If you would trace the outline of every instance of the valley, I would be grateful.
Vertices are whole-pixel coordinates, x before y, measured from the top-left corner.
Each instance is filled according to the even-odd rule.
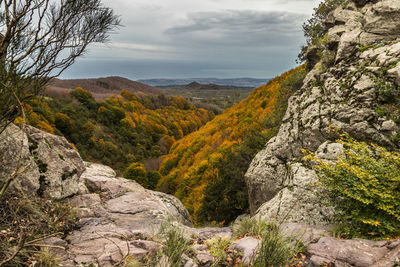
[[[39,2],[34,6],[14,0],[0,2],[0,19],[6,32],[0,27],[0,161],[0,267],[57,267],[315,267],[391,267],[400,266],[400,15],[400,2],[396,0],[324,0],[315,8],[312,17],[303,24],[305,43],[298,56],[298,65],[270,79],[238,78],[161,78],[132,80],[118,76],[77,79],[62,79],[52,72],[58,68],[67,69],[93,43],[107,43],[109,35],[121,25],[118,17],[99,0]],[[240,10],[204,11],[193,2],[188,13],[182,13],[178,24],[165,29],[157,18],[154,23],[160,31],[149,44],[138,42],[117,42],[110,46],[117,60],[105,68],[113,74],[115,63],[126,74],[134,76],[134,64],[127,64],[132,55],[138,56],[138,64],[151,73],[170,73],[164,77],[190,77],[197,69],[203,76],[244,77],[251,71],[255,77],[263,77],[262,72],[280,66],[270,54],[269,60],[259,61],[253,54],[254,68],[244,62],[240,66],[231,64],[249,46],[255,51],[262,47],[236,38],[237,33],[258,36],[252,42],[267,43],[273,54],[288,48],[283,40],[289,38],[293,24],[305,19],[303,14],[269,9],[259,12],[239,2]],[[139,10],[149,16],[167,8],[149,4]],[[211,68],[206,66],[215,54],[231,55]],[[265,40],[258,35],[265,27],[280,29]],[[286,0],[280,7],[300,9],[298,2]],[[202,5],[214,8],[222,2],[203,0]],[[98,64],[109,55],[88,60],[85,64]],[[229,39],[232,31],[236,37],[227,45],[220,38]],[[147,23],[140,26],[146,31],[150,20],[138,17]],[[211,48],[206,53],[200,49],[201,44]],[[133,4],[127,0],[122,0],[126,9]],[[145,35],[143,31],[140,35],[129,35],[141,40]],[[200,57],[197,62],[186,63],[196,57]],[[183,75],[172,75],[178,69]]]

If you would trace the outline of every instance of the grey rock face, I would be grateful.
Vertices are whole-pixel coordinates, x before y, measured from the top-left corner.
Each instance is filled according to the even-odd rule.
[[[328,33],[329,42],[337,42],[337,48],[331,48],[336,55],[336,60],[332,67],[322,70],[319,62],[308,74],[304,81],[303,87],[289,99],[288,108],[278,133],[253,160],[245,176],[248,188],[251,214],[270,221],[298,222],[321,225],[328,224],[334,214],[333,210],[325,207],[315,193],[319,190],[314,185],[317,180],[315,172],[303,162],[303,149],[313,152],[323,160],[335,161],[343,152],[341,146],[335,143],[336,136],[328,132],[331,126],[342,129],[357,139],[371,141],[387,147],[394,147],[393,138],[399,129],[398,125],[389,119],[378,115],[375,110],[379,108],[379,96],[382,84],[398,89],[398,69],[400,58],[400,1],[383,0],[381,1],[354,1],[357,6],[351,3],[346,7],[341,6],[329,15],[327,25],[330,29]]]
[[[72,196],[78,193],[80,186],[80,182],[79,178],[85,169],[84,163],[79,154],[69,143],[65,138],[46,133],[28,125],[27,128],[27,132],[30,142],[31,151],[41,174],[39,179],[40,187],[37,193],[42,196],[48,197],[52,199],[63,199],[67,197]]]
[[[197,237],[199,240],[204,241],[210,239],[214,237],[228,238],[228,239],[232,238],[232,228],[228,227],[218,228],[220,227],[204,227],[206,228],[193,229],[195,230],[194,233]]]
[[[235,250],[243,253],[242,262],[245,264],[249,265],[255,257],[255,255],[259,246],[261,242],[260,240],[252,237],[246,237],[236,241],[235,241],[231,244],[230,248],[231,250]]]
[[[18,172],[20,172],[16,180],[28,194],[35,194],[57,200],[63,199],[76,194],[80,191],[85,190],[79,178],[85,168],[82,160],[78,152],[69,144],[65,138],[46,133],[30,126],[25,126],[25,132],[15,125],[11,124],[1,135],[0,140],[1,153],[0,158],[2,173],[7,174],[3,177],[9,177],[12,172],[16,170],[17,164],[19,165]]]
[[[334,262],[336,267],[338,265],[347,266],[354,266],[363,267],[370,266],[390,252],[385,246],[380,247],[375,243],[369,244],[360,240],[342,240],[329,237],[321,237],[317,243],[308,246],[308,252],[313,255],[310,260],[315,264],[319,265],[325,263],[329,263]]]
[[[20,128],[13,124],[10,124],[0,136],[0,170],[2,182],[6,181],[11,177],[13,173],[18,172],[25,169],[25,170],[15,178],[14,182],[11,186],[13,187],[17,184],[21,185],[22,189],[26,192],[35,192],[40,188],[39,178],[40,174],[36,164],[29,150],[29,142],[27,136]]]
[[[68,204],[76,208],[79,212],[81,218],[80,227],[67,237],[68,243],[69,259],[77,265],[87,262],[100,262],[102,266],[111,266],[117,263],[128,254],[138,258],[159,251],[161,244],[144,239],[149,239],[152,233],[157,231],[162,223],[169,219],[187,226],[192,226],[188,212],[178,200],[171,196],[147,190],[134,181],[116,177],[115,172],[109,167],[97,164],[86,163],[86,170],[81,177],[91,194],[78,195],[66,200]]]
[[[213,256],[208,252],[204,251],[200,251],[196,256],[196,257],[200,264],[200,266],[209,267],[215,262],[215,260]]]

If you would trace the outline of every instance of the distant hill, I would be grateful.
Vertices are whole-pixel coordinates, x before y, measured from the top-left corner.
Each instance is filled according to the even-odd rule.
[[[177,85],[159,86],[163,89],[170,95],[177,96],[182,96],[198,104],[200,102],[203,104],[217,105],[220,109],[224,110],[227,108],[231,107],[247,97],[254,89],[254,87],[242,87],[225,85],[209,84],[203,84],[196,82],[192,82],[185,85]]]
[[[214,78],[190,78],[186,79],[148,79],[138,80],[138,82],[153,86],[181,85],[186,85],[195,82],[201,84],[207,84],[224,85],[228,86],[247,87],[257,87],[266,83],[271,79],[265,79],[243,78],[222,79]]]
[[[187,90],[230,90],[241,89],[244,87],[234,86],[225,85],[209,84],[203,84],[196,82],[192,82],[182,87]]]
[[[48,86],[48,90],[53,91],[63,91],[70,89],[74,89],[80,87],[92,93],[96,99],[103,99],[113,94],[119,94],[123,89],[127,90],[131,92],[142,92],[148,94],[165,94],[165,91],[163,89],[155,87],[135,81],[130,80],[125,78],[116,76],[99,78],[81,79],[53,79]]]

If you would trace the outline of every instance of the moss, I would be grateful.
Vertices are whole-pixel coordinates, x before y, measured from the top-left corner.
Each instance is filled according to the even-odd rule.
[[[364,46],[359,48],[359,51],[362,52],[363,52],[372,48],[376,48],[375,47],[374,43],[373,45]]]
[[[65,159],[63,155],[58,152],[56,152],[60,159],[64,161],[65,161]]]
[[[378,108],[378,109],[375,110],[376,114],[377,114],[381,117],[385,116],[386,114],[387,113],[383,110]]]
[[[49,142],[47,138],[44,138],[45,143],[47,144],[50,149],[53,149],[53,145]]]

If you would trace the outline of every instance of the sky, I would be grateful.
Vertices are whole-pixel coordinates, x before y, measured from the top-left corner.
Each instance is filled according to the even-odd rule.
[[[295,60],[304,41],[301,24],[312,15],[313,9],[321,0],[150,0],[103,0],[104,5],[114,9],[115,14],[120,15],[123,26],[110,35],[110,41],[106,44],[95,44],[90,46],[87,54],[62,74],[61,78],[87,78],[111,76],[120,76],[135,80],[151,78],[203,78],[207,77],[228,78],[244,77],[271,78],[296,66]]]

